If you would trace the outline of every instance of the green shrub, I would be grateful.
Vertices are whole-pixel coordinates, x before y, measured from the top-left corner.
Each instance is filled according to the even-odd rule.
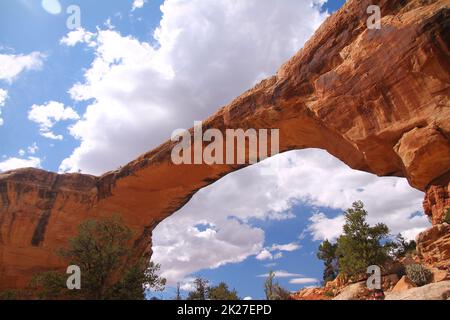
[[[209,300],[239,300],[239,298],[235,289],[231,290],[229,290],[228,285],[223,282],[216,286],[212,286],[208,288],[207,293]]]
[[[337,267],[337,263],[336,262],[337,258],[336,256],[337,244],[333,244],[326,239],[319,247],[317,254],[317,258],[324,261],[325,268],[323,274],[323,280],[325,285],[328,281],[332,281],[336,278],[339,271]]]
[[[66,294],[71,292],[67,290],[66,281],[67,277],[64,273],[56,271],[47,271],[49,272],[44,272],[34,275],[30,283],[29,287],[34,293],[37,298],[45,300],[64,299]]]
[[[446,214],[444,215],[444,219],[443,221],[450,224],[450,208],[447,208]]]
[[[426,268],[423,265],[419,264],[413,264],[411,265],[407,265],[406,268],[406,276],[413,282],[418,286],[423,286],[431,282],[432,277],[432,273]]]
[[[324,293],[325,296],[333,298],[334,296],[333,292],[329,291],[328,291]]]
[[[69,290],[66,284],[67,274],[61,271],[52,271],[36,274],[30,284],[30,289],[34,296],[40,299],[52,300],[65,299],[112,300],[145,300],[145,290],[150,288],[154,291],[163,291],[166,281],[157,274],[160,269],[159,265],[155,264],[148,259],[133,259],[140,254],[135,250],[131,241],[132,237],[132,230],[124,224],[119,217],[98,220],[88,220],[80,224],[78,235],[70,240],[68,248],[57,251],[59,256],[66,259],[69,265],[77,265],[82,269],[81,284],[81,290]]]
[[[19,293],[15,290],[8,290],[0,292],[0,301],[5,300],[18,300],[19,298]]]

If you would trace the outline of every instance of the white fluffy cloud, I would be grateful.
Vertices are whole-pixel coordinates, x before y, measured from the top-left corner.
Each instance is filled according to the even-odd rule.
[[[134,11],[134,10],[142,8],[146,2],[145,0],[134,0],[132,7],[132,11]]]
[[[85,30],[84,28],[80,27],[70,32],[60,40],[61,44],[69,47],[73,47],[79,43],[84,43],[89,44],[87,45],[93,47],[95,46],[94,37],[95,39],[95,34]]]
[[[303,203],[318,208],[315,212],[303,211],[295,213],[311,221],[307,232],[314,240],[331,239],[340,232],[343,221],[342,215],[335,218],[329,217],[317,210],[327,207],[342,211],[349,207],[356,200],[363,200],[369,213],[369,223],[385,222],[391,229],[392,233],[402,232],[406,235],[415,235],[428,225],[427,217],[420,213],[423,193],[411,188],[405,179],[390,177],[379,178],[371,174],[353,170],[340,161],[321,150],[303,150],[286,153],[226,176],[216,183],[199,191],[186,206],[160,224],[154,231],[153,241],[155,250],[153,257],[155,261],[162,264],[165,275],[172,284],[195,271],[232,261],[229,249],[233,247],[240,261],[247,257],[254,256],[259,260],[272,260],[282,254],[281,250],[288,251],[296,249],[295,243],[284,245],[274,244],[264,245],[264,232],[251,226],[251,221],[255,219],[263,220],[286,215],[292,215],[292,209],[296,204]],[[207,221],[213,230],[205,232],[213,238],[197,237],[193,239],[191,233],[198,234],[194,226]],[[278,164],[278,170],[272,175],[267,175],[267,167],[274,163]],[[236,222],[232,232],[228,232],[228,225],[231,221]],[[221,242],[210,241],[220,236]],[[227,232],[219,232],[224,224]],[[384,196],[380,202],[380,192]],[[228,248],[222,253],[222,247]],[[299,236],[303,230],[298,230]]]
[[[323,240],[327,239],[331,241],[335,240],[340,236],[342,232],[342,228],[345,222],[344,216],[342,215],[332,218],[327,217],[324,213],[318,212],[310,216],[309,220],[311,223],[308,228],[308,230],[312,235],[314,241]]]
[[[21,55],[7,54],[0,54],[0,81],[5,81],[11,84],[19,75],[19,74],[26,70],[39,70],[42,66],[45,55],[39,52],[33,52],[27,55],[19,54]],[[5,105],[5,102],[8,97],[8,93],[7,90],[0,88],[0,126],[4,125],[4,121],[1,116],[2,112],[1,108]]]
[[[211,228],[201,231],[195,227],[199,221],[195,216],[189,215],[184,215],[179,217],[175,216],[169,218],[169,223],[163,224],[158,228],[158,234],[154,242],[153,249],[153,260],[163,264],[162,270],[163,270],[162,276],[168,279],[169,284],[174,284],[182,279],[189,274],[204,268],[215,268],[228,263],[236,263],[245,260],[249,255],[256,254],[260,251],[264,240],[264,234],[263,230],[243,224],[235,219],[226,219],[226,217],[218,217],[214,219],[220,227]],[[171,228],[176,227],[176,232]],[[184,223],[178,221],[183,219]],[[177,237],[172,236],[176,233]]]
[[[47,138],[57,140],[63,140],[63,136],[54,134],[51,130],[53,126],[57,123],[61,121],[72,120],[78,120],[79,116],[75,110],[70,107],[65,107],[62,103],[51,101],[46,104],[42,105],[33,105],[30,110],[28,114],[28,119],[38,124],[39,124],[40,132],[41,135]]]
[[[0,172],[2,172],[11,170],[19,168],[33,167],[37,167],[37,168],[41,167],[41,161],[39,158],[35,157],[21,158],[12,157],[0,162]]]
[[[123,164],[168,139],[175,128],[190,128],[194,121],[204,119],[260,80],[276,72],[279,66],[297,51],[326,17],[315,5],[324,1],[219,0],[213,1],[191,0],[166,0],[162,7],[163,17],[154,38],[143,43],[130,36],[124,36],[114,30],[98,30],[86,39],[84,30],[66,37],[62,44],[71,45],[81,42],[95,50],[95,57],[82,82],[76,84],[69,90],[73,100],[90,102],[85,114],[69,131],[80,141],[80,145],[60,166],[61,171],[78,171],[99,174]],[[319,207],[346,209],[355,200],[362,199],[370,212],[369,221],[384,221],[395,231],[414,232],[427,225],[426,217],[412,214],[421,209],[422,194],[411,189],[405,180],[394,178],[380,178],[364,173],[351,170],[344,164],[322,151],[311,150],[287,153],[279,156],[279,170],[270,176],[265,169],[275,158],[226,176],[219,182],[198,192],[186,206],[163,222],[153,232],[153,259],[162,265],[163,275],[172,285],[199,269],[218,267],[227,263],[240,262],[251,256],[274,259],[282,255],[281,248],[271,244],[265,244],[264,231],[250,224],[253,219],[288,219],[293,217],[293,206],[300,202]],[[336,218],[301,211],[305,219],[312,218],[308,231],[316,240],[332,235],[328,221]]]
[[[11,82],[22,72],[26,70],[39,70],[42,66],[45,55],[39,52],[32,52],[31,54],[25,55],[16,55],[0,54],[0,80]]]
[[[273,260],[273,256],[271,252],[269,250],[265,249],[263,249],[256,257],[256,259],[261,261],[268,260]]]
[[[279,259],[283,257],[283,251],[288,252],[296,251],[301,248],[300,244],[294,242],[282,245],[278,244],[274,244],[268,248],[263,248],[260,252],[255,258],[260,261],[269,260],[275,260]],[[292,217],[292,213],[284,213],[280,212],[279,214],[275,214],[271,213],[267,214],[267,218],[274,220],[280,220],[276,218],[281,216],[285,215],[289,218]]]
[[[326,16],[315,7],[311,6],[311,1],[231,0],[203,1],[166,0],[162,7],[163,17],[153,39],[141,42],[130,36],[123,36],[114,30],[100,30],[95,33],[95,60],[86,72],[84,81],[74,85],[70,92],[75,100],[92,100],[82,120],[78,121],[71,130],[71,134],[80,140],[80,145],[61,165],[61,171],[78,171],[99,174],[123,164],[168,139],[174,129],[191,127],[194,121],[203,119],[263,78],[275,73],[279,66],[299,49]],[[73,44],[85,38],[79,33],[69,39],[62,42]]]

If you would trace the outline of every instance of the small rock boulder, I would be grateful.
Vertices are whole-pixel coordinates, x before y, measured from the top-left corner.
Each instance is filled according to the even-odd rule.
[[[392,274],[384,276],[383,275],[382,282],[382,287],[384,291],[390,290],[391,289],[399,282],[399,278],[397,274]]]
[[[443,281],[438,283],[433,283],[420,287],[414,288],[407,290],[399,292],[390,292],[386,294],[385,300],[445,300],[449,299],[450,295],[450,281]]]
[[[350,285],[344,288],[333,300],[359,300],[366,299],[370,294],[370,293],[366,286],[366,282],[359,282]]]
[[[403,276],[397,283],[394,287],[391,292],[400,292],[404,291],[417,287],[412,281],[405,276]]]
[[[430,270],[432,273],[432,282],[435,283],[447,280],[449,280],[449,275],[447,270],[442,270],[434,268]]]

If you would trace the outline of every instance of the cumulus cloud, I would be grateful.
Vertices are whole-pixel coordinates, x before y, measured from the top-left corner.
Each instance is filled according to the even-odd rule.
[[[250,255],[256,255],[261,249],[264,239],[264,234],[263,230],[249,226],[240,222],[235,219],[226,219],[226,217],[217,217],[214,224],[221,227],[215,227],[215,229],[208,228],[202,231],[195,227],[198,223],[198,219],[192,215],[185,215],[178,217],[175,215],[167,219],[168,223],[163,224],[158,227],[158,235],[154,241],[153,250],[153,260],[163,265],[162,270],[162,276],[167,278],[169,284],[174,284],[178,282],[188,275],[199,270],[206,268],[216,268],[228,263],[236,263],[244,261]],[[180,224],[178,220],[182,220],[185,222]],[[173,238],[174,233],[178,236]],[[175,224],[170,222],[175,220]]]
[[[0,79],[8,82],[12,82],[21,73],[26,70],[39,70],[42,66],[45,55],[39,52],[33,52],[27,55],[19,54],[21,55],[7,54],[0,54]]]
[[[139,9],[143,7],[146,2],[145,0],[134,0],[132,7],[132,11],[136,11],[134,10]]]
[[[273,256],[271,252],[269,250],[265,249],[263,249],[256,257],[256,259],[261,261],[268,260],[273,260]]]
[[[178,282],[180,283],[180,289],[181,291],[190,292],[194,291],[196,288],[194,281],[195,281],[195,278],[189,277],[191,278],[187,278],[182,281]]]
[[[75,110],[70,107],[65,107],[62,103],[51,101],[43,105],[33,105],[30,110],[28,114],[28,119],[38,124],[40,129],[40,134],[44,137],[51,139],[58,140],[63,140],[63,135],[57,135],[51,131],[51,130],[55,124],[61,121],[72,120],[78,120],[79,116]]]
[[[216,183],[199,191],[188,204],[171,217],[163,221],[154,231],[153,242],[157,249],[152,257],[156,262],[161,263],[166,275],[172,275],[172,283],[193,272],[214,265],[213,261],[231,261],[221,259],[222,245],[234,244],[239,249],[240,258],[253,256],[262,261],[272,260],[283,251],[270,251],[277,249],[287,251],[296,249],[296,242],[289,244],[264,245],[264,234],[262,230],[257,238],[248,231],[256,229],[250,224],[253,219],[266,220],[286,212],[292,215],[292,208],[301,203],[318,208],[314,211],[302,211],[295,213],[311,221],[306,234],[310,234],[313,240],[331,239],[339,234],[343,221],[342,214],[335,217],[327,217],[319,208],[331,208],[342,211],[351,206],[355,200],[363,200],[369,213],[368,219],[369,223],[385,222],[390,228],[392,233],[416,234],[428,225],[427,219],[421,212],[423,193],[411,188],[405,179],[390,177],[377,177],[371,174],[353,170],[343,163],[322,150],[302,150],[282,154],[258,164],[228,175]],[[208,221],[217,228],[232,221],[241,221],[234,230],[238,237],[232,233],[222,233],[221,243],[213,242],[203,238],[196,237],[193,245],[191,237],[185,234],[201,221]],[[267,169],[274,163],[278,164],[278,170],[272,175],[267,175]],[[181,257],[185,261],[194,261],[192,265],[188,263],[173,262]],[[384,194],[380,202],[380,192]],[[242,240],[244,247],[238,245]],[[298,230],[299,236],[303,230]]]
[[[83,118],[72,127],[71,134],[80,140],[80,145],[60,166],[61,171],[79,171],[100,174],[107,170],[114,169],[168,139],[174,129],[191,127],[194,121],[203,119],[263,78],[275,73],[281,64],[301,48],[304,43],[326,16],[308,1],[287,0],[280,2],[265,0],[232,1],[228,0],[207,1],[197,0],[188,1],[168,0],[162,5],[163,18],[152,39],[142,42],[130,36],[124,36],[113,30],[99,30],[95,32],[95,58],[85,75],[85,79],[71,88],[70,93],[74,100],[91,101]],[[84,39],[83,32],[78,32],[76,37],[63,41],[72,44]]]
[[[332,241],[338,238],[342,234],[343,226],[345,222],[343,214],[333,218],[329,218],[323,213],[319,212],[312,215],[309,219],[311,223],[307,229],[312,235],[314,240],[316,241],[328,239],[328,240]]]
[[[294,243],[290,243],[282,245],[278,244],[274,244],[270,247],[263,248],[259,254],[255,258],[260,261],[269,260],[275,260],[279,259],[283,257],[282,251],[290,252],[295,251],[301,248],[301,245],[293,242]],[[273,220],[279,220],[278,217],[283,216],[283,212],[275,215],[272,213],[268,213],[266,218]],[[291,215],[291,213],[288,213],[289,218]]]
[[[11,170],[19,168],[33,167],[40,168],[41,166],[41,161],[39,158],[35,157],[21,158],[12,157],[0,162],[0,172],[8,171]]]
[[[60,40],[60,44],[67,46],[72,47],[78,44],[79,43],[84,43],[89,45],[87,46],[95,46],[95,44],[94,40],[95,34],[87,31],[84,28],[80,27],[70,32]]]
[[[205,118],[262,79],[275,73],[281,64],[298,51],[326,16],[318,7],[323,1],[220,0],[214,1],[194,0],[190,1],[166,0],[162,7],[163,17],[152,39],[141,41],[113,30],[96,30],[87,41],[82,30],[61,42],[67,45],[84,43],[95,51],[95,57],[83,80],[73,85],[69,92],[73,100],[89,102],[85,114],[70,128],[70,132],[81,144],[61,163],[60,171],[81,171],[96,174],[118,167],[169,138],[175,128],[190,128],[194,121]],[[224,177],[220,182],[198,192],[186,206],[163,222],[154,230],[153,245],[155,262],[160,263],[170,284],[174,284],[196,271],[242,261],[252,256],[273,259],[282,255],[282,249],[273,251],[271,245],[265,246],[264,231],[251,225],[253,220],[276,220],[289,219],[294,216],[293,207],[300,203],[343,210],[359,198],[367,204],[370,222],[386,222],[395,231],[411,232],[427,225],[426,217],[415,213],[421,209],[422,194],[411,189],[405,180],[394,178],[380,178],[350,169],[346,165],[322,151],[311,150],[287,153]],[[322,223],[334,218],[324,215],[311,218],[309,232],[317,240],[329,235]],[[279,165],[275,173],[267,176],[267,169],[275,160]],[[299,212],[306,219],[317,213]],[[384,199],[379,201],[381,191]]]

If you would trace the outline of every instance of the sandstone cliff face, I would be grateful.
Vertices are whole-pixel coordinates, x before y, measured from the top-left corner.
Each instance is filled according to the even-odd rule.
[[[450,5],[448,0],[425,1],[417,0],[349,0],[341,10],[326,21],[302,50],[283,66],[276,75],[262,82],[220,110],[204,122],[204,127],[213,127],[223,131],[228,128],[280,128],[280,148],[282,152],[295,149],[312,148],[323,148],[355,169],[367,171],[381,176],[390,175],[407,177],[413,187],[427,192],[424,209],[436,221],[441,219],[443,208],[448,205],[448,189],[450,162],[449,134],[450,130],[450,27]],[[155,225],[184,205],[195,192],[243,166],[217,165],[173,165],[170,158],[173,142],[167,142],[118,170],[99,177],[77,174],[59,175],[35,169],[23,169],[0,174],[0,289],[24,287],[34,272],[46,269],[64,267],[64,262],[55,257],[54,250],[67,244],[67,239],[75,234],[77,225],[87,218],[109,216],[120,213],[126,222],[135,232],[135,245],[144,254],[150,254],[151,232]],[[369,4],[379,4],[382,10],[382,30],[368,30],[366,9]]]
[[[427,189],[425,199],[423,204],[424,208],[426,214],[431,218],[433,225],[438,224],[443,222],[444,216],[447,208],[450,208],[450,175],[448,174],[442,177],[441,177],[429,185]]]
[[[450,225],[446,223],[442,224],[436,225],[418,235],[417,240],[418,245],[417,246],[418,253],[421,255],[425,263],[438,268],[446,269],[450,269]]]

